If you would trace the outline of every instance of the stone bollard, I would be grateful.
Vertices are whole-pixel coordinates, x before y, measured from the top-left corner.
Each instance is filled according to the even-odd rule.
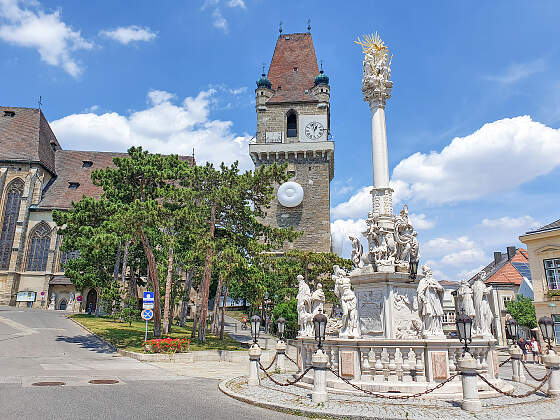
[[[512,380],[515,382],[526,383],[527,381],[522,364],[523,351],[517,346],[512,345],[509,350],[511,359],[512,367]]]
[[[476,369],[477,365],[476,361],[467,351],[464,356],[459,359],[458,364],[458,369],[461,371],[462,387],[463,392],[462,409],[473,412],[480,411],[482,408],[478,393]]]
[[[253,344],[249,349],[249,369],[248,386],[256,386],[260,384],[259,374],[259,366],[260,358],[262,351],[258,344]]]
[[[281,373],[285,373],[286,370],[285,365],[286,355],[285,355],[287,347],[286,343],[281,340],[276,343],[276,369]]]
[[[328,401],[326,373],[326,368],[328,361],[328,356],[324,353],[322,349],[318,349],[316,353],[313,354],[312,359],[312,363],[314,374],[314,383],[312,393],[312,401],[315,403],[320,403]]]
[[[544,362],[547,369],[551,374],[548,381],[548,389],[547,391],[549,395],[555,398],[560,398],[560,357],[551,350],[548,355],[544,356]]]

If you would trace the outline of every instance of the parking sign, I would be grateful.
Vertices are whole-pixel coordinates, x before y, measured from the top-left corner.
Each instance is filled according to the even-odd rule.
[[[143,309],[152,309],[154,306],[154,292],[146,291],[144,292],[143,293]]]

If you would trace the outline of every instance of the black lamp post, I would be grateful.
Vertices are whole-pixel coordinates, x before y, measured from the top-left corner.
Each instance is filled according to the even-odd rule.
[[[280,339],[283,340],[284,336],[285,326],[286,320],[282,317],[280,318],[278,318],[277,323],[278,332],[280,335]]]
[[[327,317],[323,313],[319,313],[314,316],[313,320],[314,326],[315,340],[318,341],[318,349],[322,349],[322,343],[325,339],[325,334],[327,322]]]
[[[538,324],[540,328],[543,339],[547,342],[549,351],[552,347],[551,342],[554,336],[554,323],[551,317],[544,316],[539,319]]]
[[[261,319],[258,315],[253,315],[250,320],[251,322],[251,332],[253,339],[254,344],[257,344],[259,336]]]
[[[514,318],[510,318],[505,322],[506,330],[507,334],[512,341],[512,345],[514,345],[515,341],[517,338],[518,329],[518,325]]]
[[[460,342],[464,343],[464,349],[463,356],[466,351],[470,354],[470,352],[468,348],[468,344],[472,342],[472,321],[471,317],[465,314],[463,309],[460,314],[456,317],[456,326],[457,332]]]

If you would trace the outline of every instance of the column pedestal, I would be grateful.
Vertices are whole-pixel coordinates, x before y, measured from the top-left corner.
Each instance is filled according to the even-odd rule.
[[[463,392],[462,409],[473,412],[480,411],[482,408],[478,393],[477,384],[477,377],[476,370],[477,364],[475,359],[467,352],[463,357],[459,359],[458,366],[459,370],[461,371],[462,387]]]
[[[328,398],[327,390],[326,373],[326,368],[328,361],[328,356],[324,353],[322,349],[318,349],[316,353],[313,354],[312,358],[312,362],[314,374],[314,383],[312,393],[312,401],[315,403],[327,402]]]
[[[260,381],[258,373],[259,367],[260,358],[262,351],[258,345],[259,344],[253,344],[249,349],[248,354],[249,352],[249,369],[248,386],[256,386],[260,384]]]
[[[276,343],[276,360],[275,364],[276,370],[280,372],[281,373],[285,373],[286,371],[285,364],[286,356],[285,354],[287,347],[286,343],[281,340]]]
[[[547,369],[551,374],[548,383],[548,394],[555,398],[560,398],[560,356],[556,355],[552,350],[548,355],[544,356],[544,362]]]

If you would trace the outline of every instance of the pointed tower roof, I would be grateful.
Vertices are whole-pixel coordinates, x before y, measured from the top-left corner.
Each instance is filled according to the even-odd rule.
[[[269,103],[294,102],[315,102],[316,100],[304,91],[311,89],[314,85],[314,80],[319,72],[317,60],[311,35],[310,33],[295,33],[293,34],[281,34],[278,38],[274,53],[268,74],[268,78],[272,84],[272,88],[276,91],[274,96],[269,101]]]

